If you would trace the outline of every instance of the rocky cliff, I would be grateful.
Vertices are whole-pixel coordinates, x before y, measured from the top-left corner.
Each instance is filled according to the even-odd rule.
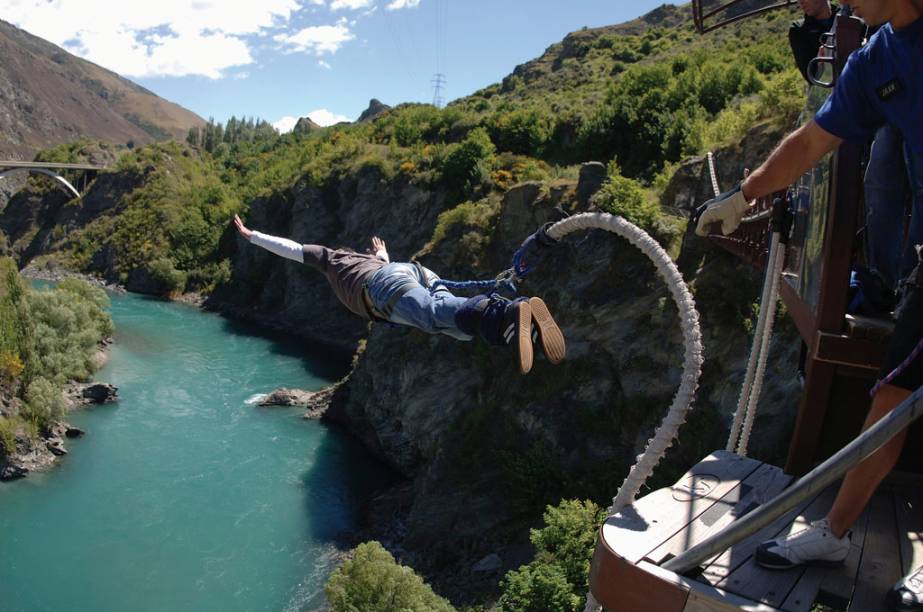
[[[407,330],[374,325],[351,373],[335,394],[327,418],[347,425],[377,454],[407,476],[410,484],[389,493],[370,508],[371,533],[404,553],[405,559],[429,576],[441,592],[461,602],[482,589],[491,590],[499,575],[475,571],[475,562],[492,553],[502,560],[498,573],[518,566],[529,555],[523,539],[543,506],[562,497],[589,497],[604,503],[616,489],[668,407],[680,377],[682,346],[676,310],[648,260],[624,240],[598,231],[568,239],[520,289],[523,294],[543,296],[564,331],[568,345],[566,362],[555,367],[540,358],[529,376],[519,376],[509,353],[477,342],[464,343]],[[710,450],[722,447],[745,367],[750,342],[744,324],[758,292],[758,276],[730,257],[692,239],[684,254],[701,251],[686,276],[699,300],[707,358],[693,415],[653,479],[667,483]],[[579,201],[573,182],[550,185],[525,184],[509,190],[499,205],[488,236],[478,252],[461,247],[464,226],[419,253],[422,263],[452,278],[485,278],[506,267],[519,241],[561,209],[573,213],[593,207]],[[796,364],[797,339],[792,329],[783,324],[772,346],[772,363],[762,396],[758,455],[779,458],[797,401]],[[382,530],[382,516],[397,516]]]

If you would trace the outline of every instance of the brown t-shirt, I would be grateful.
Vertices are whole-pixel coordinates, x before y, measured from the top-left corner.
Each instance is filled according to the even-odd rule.
[[[317,245],[303,245],[304,264],[316,269],[325,275],[339,300],[352,312],[370,320],[376,320],[365,305],[364,289],[371,276],[387,263],[375,255],[345,250],[335,250]]]

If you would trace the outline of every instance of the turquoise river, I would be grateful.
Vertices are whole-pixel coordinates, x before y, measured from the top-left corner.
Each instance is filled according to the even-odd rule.
[[[262,408],[255,405],[257,397],[281,386],[317,390],[341,373],[343,364],[329,361],[321,349],[266,336],[191,307],[130,295],[111,298],[116,341],[109,362],[95,378],[118,386],[120,402],[71,413],[67,420],[88,432],[83,438],[67,442],[70,453],[54,470],[0,485],[0,611],[201,611],[314,610],[324,605],[323,585],[337,559],[337,536],[355,528],[359,504],[390,477],[353,441],[341,432],[304,419],[298,408]]]

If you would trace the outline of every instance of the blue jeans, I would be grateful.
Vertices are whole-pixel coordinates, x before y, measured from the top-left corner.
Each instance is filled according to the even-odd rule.
[[[917,257],[914,246],[923,243],[923,154],[912,151],[904,142],[898,130],[886,124],[876,134],[871,150],[864,183],[866,211],[867,253],[868,268],[878,272],[889,288],[895,288],[899,282],[911,272],[917,263]],[[913,201],[912,216],[906,243],[903,240],[904,205],[909,184]]]
[[[410,326],[431,334],[444,334],[463,341],[469,340],[473,337],[460,331],[455,321],[455,315],[465,302],[466,298],[457,297],[442,286],[432,293],[423,284],[429,285],[440,277],[430,270],[423,268],[426,279],[421,278],[417,266],[409,263],[389,263],[373,274],[368,283],[368,294],[375,307],[393,323]],[[400,291],[405,292],[392,304],[392,298]]]

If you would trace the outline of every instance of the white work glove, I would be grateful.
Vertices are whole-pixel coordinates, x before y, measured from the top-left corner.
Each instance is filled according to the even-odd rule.
[[[746,200],[738,183],[735,188],[718,196],[701,206],[695,234],[706,237],[709,233],[709,226],[713,223],[721,222],[721,231],[725,236],[736,230],[750,205]]]

